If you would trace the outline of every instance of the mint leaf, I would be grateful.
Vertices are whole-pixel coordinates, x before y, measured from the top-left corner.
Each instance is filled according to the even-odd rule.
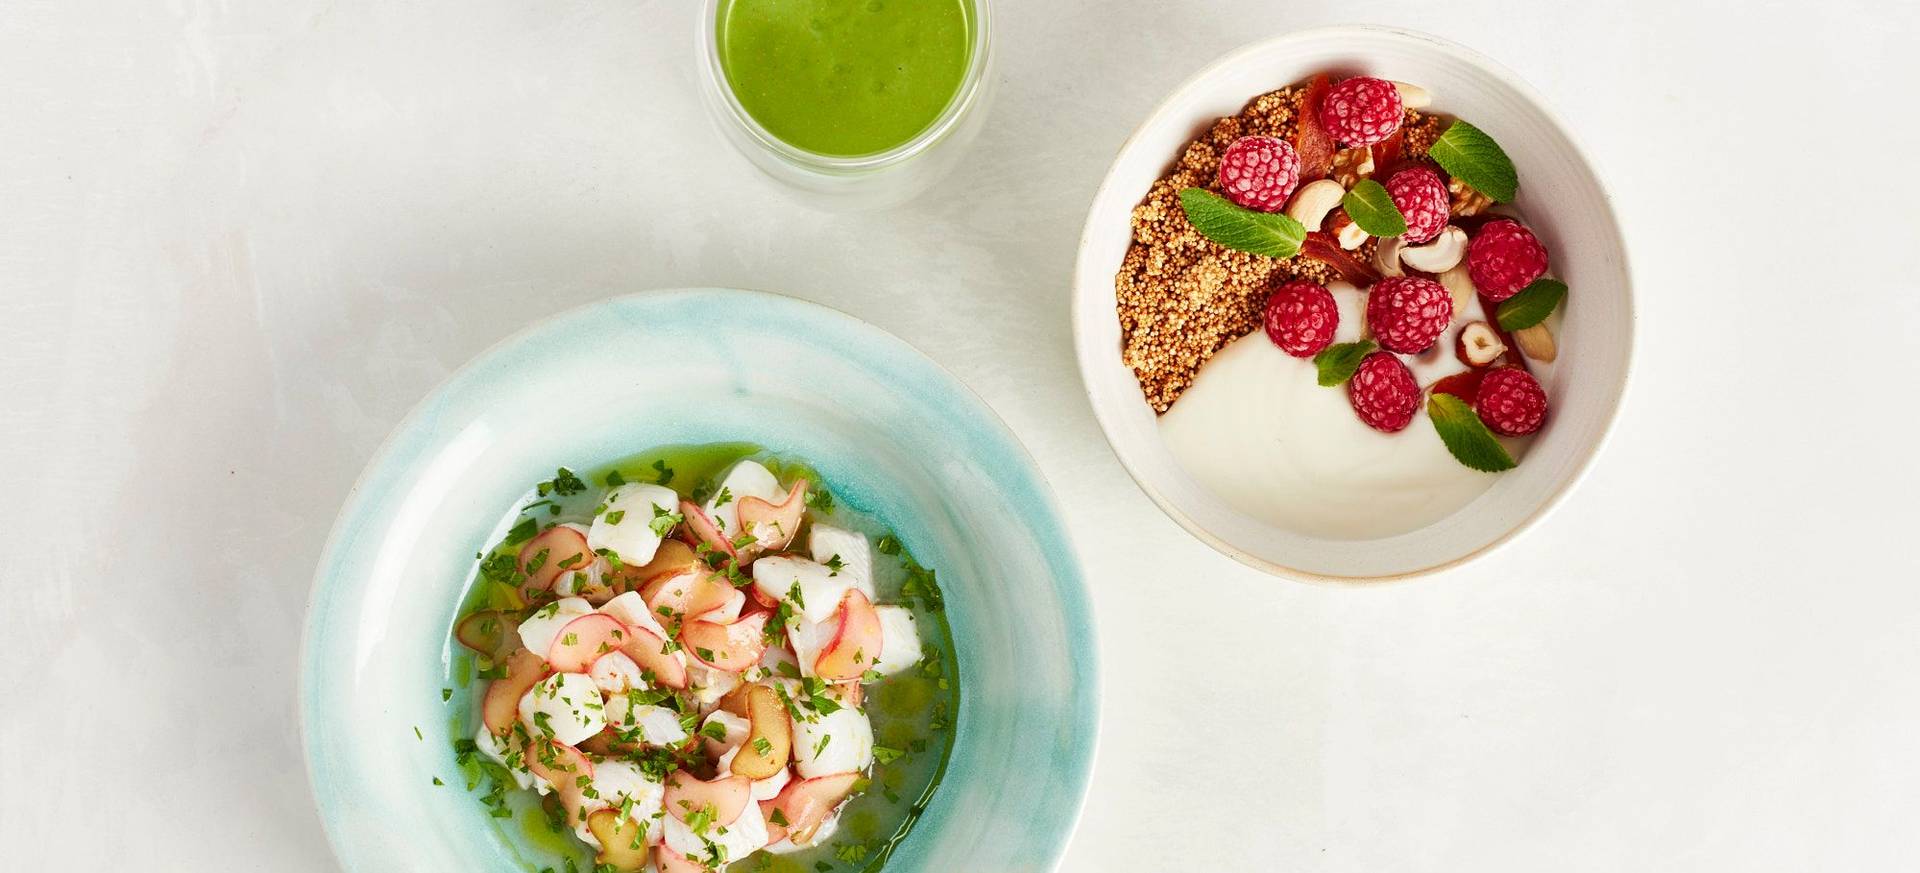
[[[1428,153],[1449,174],[1496,201],[1505,202],[1513,200],[1517,191],[1517,173],[1509,157],[1490,136],[1465,121],[1456,121],[1431,146]]]
[[[1497,308],[1496,318],[1502,328],[1509,331],[1519,330],[1539,324],[1557,307],[1566,296],[1568,289],[1564,283],[1548,278],[1537,279],[1512,297],[1500,303]]]
[[[1460,398],[1450,394],[1434,393],[1429,398],[1427,412],[1444,444],[1459,462],[1471,469],[1487,472],[1498,472],[1514,468],[1517,464],[1506,449],[1466,403]]]
[[[1376,346],[1370,339],[1357,342],[1331,345],[1313,358],[1318,374],[1318,384],[1323,387],[1334,387],[1345,384],[1352,376],[1361,362]]]
[[[1342,205],[1356,224],[1370,235],[1378,237],[1390,237],[1404,235],[1409,228],[1388,191],[1379,183],[1371,179],[1361,179],[1343,198]]]
[[[1290,257],[1296,254],[1305,238],[1306,230],[1299,222],[1283,214],[1256,212],[1237,205],[1218,195],[1200,188],[1191,187],[1182,190],[1179,195],[1182,207],[1191,224],[1210,240],[1228,248],[1278,258]]]

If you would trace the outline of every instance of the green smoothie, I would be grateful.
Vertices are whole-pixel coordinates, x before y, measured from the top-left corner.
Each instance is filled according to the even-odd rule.
[[[745,110],[774,136],[797,148],[823,155],[852,156],[883,152],[911,139],[936,121],[960,88],[968,67],[974,26],[971,0],[722,0],[715,25],[721,66],[731,89]]]

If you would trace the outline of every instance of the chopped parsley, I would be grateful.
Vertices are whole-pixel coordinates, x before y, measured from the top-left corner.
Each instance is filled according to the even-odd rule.
[[[655,460],[651,466],[657,472],[656,483],[663,486],[667,485],[673,480],[675,473],[673,469],[667,466],[665,460]]]
[[[678,525],[684,521],[684,515],[656,505],[653,508],[653,517],[649,522],[650,529],[658,536],[664,538]]]
[[[567,496],[584,492],[587,488],[586,484],[567,468],[563,467],[557,469],[555,477],[551,480],[539,483],[536,487],[536,493],[543,498],[551,494],[562,496]]]
[[[712,825],[716,813],[713,806],[709,804],[690,811],[685,817],[685,822],[694,833],[704,835]]]
[[[831,513],[834,507],[834,499],[831,493],[824,488],[820,488],[809,491],[806,497],[806,504],[811,508],[822,513]]]
[[[538,523],[530,518],[523,518],[511,528],[506,537],[506,545],[519,545],[531,539],[538,531]]]
[[[604,479],[605,485],[609,488],[615,488],[620,486],[626,484],[625,478],[617,469],[608,473]]]
[[[606,521],[609,525],[617,525],[623,520],[626,513],[624,510],[615,510],[606,513],[604,517]]]

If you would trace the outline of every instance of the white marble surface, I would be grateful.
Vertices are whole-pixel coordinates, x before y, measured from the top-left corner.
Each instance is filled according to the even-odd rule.
[[[628,289],[700,283],[775,288],[848,309],[908,338],[974,385],[1026,440],[1070,508],[1098,608],[1108,703],[1092,798],[1063,870],[1889,870],[1920,856],[1920,569],[1916,411],[1915,154],[1916,6],[1859,2],[1346,2],[1011,0],[1001,3],[1000,89],[989,127],[955,179],[891,215],[820,216],[772,192],[710,131],[694,90],[693,0],[497,2],[12,0],[0,12],[0,488],[0,749],[0,858],[7,869],[326,870],[333,866],[306,792],[291,687],[310,566],[349,483],[390,426],[444,374],[530,317]],[[1638,270],[1642,320],[1637,377],[1615,438],[1585,485],[1546,523],[1490,560],[1431,581],[1366,591],[1308,587],[1258,576],[1191,542],[1124,478],[1084,406],[1066,336],[1065,289],[1084,207],[1116,146],[1156,99],[1212,56],[1260,34],[1350,19],[1427,28],[1496,54],[1541,88],[1582,136],[1616,192]]]

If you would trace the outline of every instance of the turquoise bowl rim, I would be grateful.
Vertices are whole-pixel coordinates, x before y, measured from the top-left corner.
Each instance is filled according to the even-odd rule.
[[[749,311],[808,321],[812,340],[862,368],[951,398],[950,439],[976,453],[995,458],[997,486],[1035,511],[1028,520],[1035,539],[1042,544],[1064,625],[1089,644],[1068,662],[1073,700],[1065,709],[1076,733],[1089,739],[1051,761],[1070,787],[1070,806],[1060,810],[1058,836],[1045,847],[1036,869],[1054,870],[1072,841],[1085,807],[1099,742],[1100,702],[1097,632],[1084,577],[1056,498],[1034,459],[988,404],[949,371],[895,335],[840,310],[772,292],[708,287],[643,291],[609,298],[550,315],[493,344],[449,375],[408,412],[375,451],[352,486],[327,539],[309,591],[303,625],[298,681],[299,729],[310,788],[334,857],[349,871],[377,869],[369,859],[351,855],[343,831],[341,809],[354,801],[332,780],[317,775],[352,763],[346,749],[335,748],[321,719],[322,666],[337,662],[346,635],[338,629],[353,616],[336,614],[335,604],[358,602],[367,580],[346,578],[342,547],[391,510],[407,493],[402,474],[442,444],[430,438],[433,416],[451,399],[489,392],[488,380],[498,377],[488,365],[581,324],[630,319],[620,310],[708,296],[713,310]],[[352,732],[341,732],[338,739],[351,740]]]

